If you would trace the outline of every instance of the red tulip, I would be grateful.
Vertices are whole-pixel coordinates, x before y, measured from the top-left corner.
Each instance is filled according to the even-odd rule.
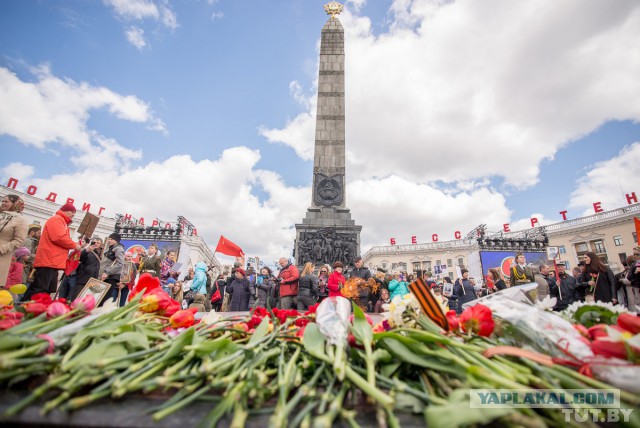
[[[266,308],[262,307],[258,307],[254,310],[253,314],[254,316],[258,316],[261,318],[262,318],[269,315],[269,313]]]
[[[635,335],[636,334],[640,333],[640,317],[630,314],[624,313],[619,315],[617,322],[618,326],[631,333]]]
[[[159,288],[153,288],[150,292],[146,292],[140,301],[140,310],[147,313],[151,313],[159,311],[163,311],[167,309],[171,304],[173,300],[165,291]]]
[[[71,305],[71,309],[77,309],[83,312],[90,312],[96,307],[96,302],[94,296],[89,294],[81,299],[76,299]]]
[[[589,336],[591,340],[595,340],[602,337],[608,337],[607,325],[605,324],[596,324],[588,329]]]
[[[173,299],[171,299],[164,310],[161,311],[162,315],[169,317],[170,317],[176,313],[180,310],[181,310],[181,304]]]
[[[460,325],[459,320],[455,311],[451,310],[446,313],[446,317],[448,321],[450,327],[450,331],[455,332],[459,331]]]
[[[17,325],[21,322],[21,319],[3,319],[1,320],[0,321],[0,331],[9,329]]]
[[[463,329],[468,332],[473,332],[481,336],[487,337],[491,335],[495,327],[495,324],[492,317],[492,312],[488,307],[481,304],[477,304],[466,309],[460,316],[459,320]]]
[[[195,324],[195,320],[194,313],[198,311],[195,307],[190,309],[182,310],[178,311],[171,316],[169,320],[172,328],[176,329],[179,328],[186,328],[190,327]]]
[[[30,303],[24,303],[23,307],[26,313],[32,314],[36,316],[41,314],[47,311],[47,305],[44,304],[39,302],[32,302]]]
[[[49,293],[36,293],[31,297],[31,301],[41,303],[45,305],[52,303],[52,301],[51,297]]]
[[[300,327],[304,327],[311,321],[309,318],[303,317],[299,317],[301,318],[296,319],[295,324],[296,326]]]
[[[130,293],[128,299],[130,301],[138,294],[144,290],[146,290],[144,294],[146,295],[156,289],[160,289],[160,280],[148,273],[143,273],[145,274],[140,275],[138,282],[133,288]]]
[[[65,314],[69,312],[70,308],[65,304],[58,301],[55,301],[49,305],[46,311],[47,315],[47,318],[54,318]]]
[[[617,358],[625,360],[627,359],[627,349],[623,341],[616,341],[605,339],[597,339],[592,342],[591,348],[594,354],[609,357]]]

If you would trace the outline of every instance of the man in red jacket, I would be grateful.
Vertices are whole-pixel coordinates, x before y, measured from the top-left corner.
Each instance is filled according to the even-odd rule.
[[[45,223],[35,257],[33,265],[35,272],[33,283],[29,287],[22,300],[27,301],[35,294],[40,292],[51,293],[55,293],[57,289],[58,274],[60,269],[65,269],[69,250],[75,249],[79,251],[83,248],[71,239],[68,226],[71,222],[76,212],[75,208],[72,204],[68,203],[61,207],[61,209]]]
[[[286,258],[280,258],[279,263],[281,268],[277,278],[279,289],[279,309],[289,309],[293,307],[294,301],[298,293],[298,288],[299,272],[296,266],[291,264]]]

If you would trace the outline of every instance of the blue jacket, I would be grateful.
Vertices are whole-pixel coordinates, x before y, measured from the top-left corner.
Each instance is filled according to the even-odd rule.
[[[390,299],[392,300],[396,295],[402,297],[409,293],[408,283],[404,281],[399,281],[394,279],[390,281],[388,288],[390,292]]]
[[[191,290],[197,293],[202,294],[206,296],[207,291],[206,290],[206,286],[207,278],[206,273],[207,267],[204,262],[198,262],[195,266],[195,274],[191,284]]]

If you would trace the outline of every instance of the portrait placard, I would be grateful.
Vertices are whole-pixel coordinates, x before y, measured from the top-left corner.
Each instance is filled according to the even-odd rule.
[[[93,295],[97,306],[101,303],[109,289],[110,289],[111,285],[105,282],[100,281],[95,278],[91,278],[80,292],[75,300],[81,299],[88,295]]]
[[[118,282],[126,284],[130,282],[132,278],[131,279],[133,272],[133,267],[134,263],[130,261],[126,261],[123,266],[120,277],[120,281]]]

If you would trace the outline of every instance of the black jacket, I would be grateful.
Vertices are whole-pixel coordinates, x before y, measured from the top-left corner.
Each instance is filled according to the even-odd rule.
[[[575,277],[565,274],[560,277],[560,285],[558,286],[554,280],[553,285],[550,282],[550,295],[556,298],[557,302],[553,309],[555,311],[561,311],[565,309],[574,302],[580,300],[580,296],[577,290],[577,281]]]
[[[371,274],[368,268],[364,267],[359,268],[355,268],[351,271],[350,278],[355,277],[361,278],[362,279],[366,281],[371,278]]]
[[[468,279],[458,279],[454,285],[453,292],[451,299],[457,301],[457,313],[459,314],[464,310],[463,305],[476,299],[477,297],[475,289]]]
[[[77,286],[81,285],[83,286],[92,278],[98,278],[100,267],[101,259],[92,251],[88,251],[86,248],[81,251],[80,259],[80,263],[77,272]]]
[[[277,303],[275,294],[276,286],[275,278],[272,276],[263,276],[259,275],[256,279],[256,283],[258,306],[268,308],[266,307],[275,308]]]
[[[244,311],[249,311],[250,285],[247,278],[238,279],[236,278],[226,287],[226,291],[230,296],[229,311],[233,312]]]
[[[310,296],[317,299],[319,295],[318,282],[317,278],[312,274],[307,274],[299,279],[299,283],[298,294],[300,296]]]

